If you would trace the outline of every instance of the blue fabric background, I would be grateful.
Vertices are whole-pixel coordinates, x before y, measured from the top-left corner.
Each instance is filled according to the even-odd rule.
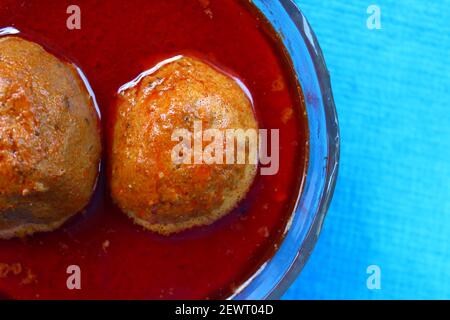
[[[310,260],[300,276],[283,298],[290,299],[421,299],[450,298],[450,1],[374,0],[367,1],[333,0],[296,0],[314,29],[323,50],[331,76],[335,99],[339,116],[342,140],[340,173],[333,201],[320,238]],[[381,7],[382,30],[370,30],[366,27],[367,7],[373,3]],[[366,285],[366,268],[373,263],[381,268],[381,290],[369,290]]]

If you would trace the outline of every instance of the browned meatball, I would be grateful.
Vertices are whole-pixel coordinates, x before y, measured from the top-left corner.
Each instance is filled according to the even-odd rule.
[[[17,37],[8,36],[0,39],[0,238],[29,235],[35,232],[54,230],[70,217],[84,208],[90,199],[97,179],[101,149],[98,115],[85,85],[73,65],[60,60],[36,44]]]
[[[194,121],[202,121],[203,130],[213,128],[222,130],[236,128],[257,130],[258,126],[253,111],[251,101],[239,84],[232,78],[198,59],[186,57],[177,57],[144,74],[133,83],[123,87],[119,94],[117,109],[117,117],[114,129],[111,159],[110,183],[113,198],[120,208],[139,224],[150,230],[166,235],[197,226],[210,224],[231,211],[246,194],[254,179],[257,167],[256,162],[243,164],[194,164],[180,164],[173,161],[171,154],[178,141],[172,141],[173,130],[183,128],[193,131]]]

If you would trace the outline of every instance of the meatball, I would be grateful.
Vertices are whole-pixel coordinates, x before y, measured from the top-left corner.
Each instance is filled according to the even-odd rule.
[[[84,82],[73,65],[62,61],[46,51],[39,45],[14,36],[0,38],[0,238],[7,238],[54,230],[64,223],[67,219],[83,209],[89,201],[94,190],[99,169],[101,146],[98,115],[93,101]]]
[[[135,80],[121,88],[118,95],[110,163],[110,185],[112,197],[115,203],[138,224],[147,229],[163,235],[179,232],[192,227],[211,224],[231,211],[246,194],[250,188],[256,174],[257,166],[256,162],[247,161],[243,164],[194,162],[181,164],[173,161],[172,152],[178,142],[173,140],[173,130],[185,128],[192,132],[195,122],[202,122],[203,132],[207,129],[218,129],[222,132],[228,129],[258,130],[258,126],[250,99],[238,81],[208,64],[192,57],[179,56],[162,62],[154,68],[142,74]]]

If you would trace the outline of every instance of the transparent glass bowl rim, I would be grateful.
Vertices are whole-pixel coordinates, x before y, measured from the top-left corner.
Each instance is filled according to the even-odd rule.
[[[309,125],[309,157],[308,170],[290,222],[287,227],[285,237],[274,256],[268,261],[229,298],[232,299],[279,299],[294,281],[306,263],[314,247],[322,228],[323,222],[330,204],[337,178],[340,150],[340,140],[338,120],[331,88],[330,78],[321,49],[308,21],[293,0],[253,0],[252,3],[271,24],[282,40],[290,59],[297,79],[303,93]]]

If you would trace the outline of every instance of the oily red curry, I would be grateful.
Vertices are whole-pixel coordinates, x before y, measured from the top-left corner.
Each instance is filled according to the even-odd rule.
[[[212,225],[196,228],[174,235],[164,236],[146,231],[131,222],[111,201],[104,172],[101,173],[97,189],[89,206],[58,230],[22,239],[0,240],[0,299],[211,299],[228,297],[262,265],[277,249],[281,241],[300,189],[307,163],[307,125],[302,98],[281,42],[268,24],[247,1],[229,0],[173,0],[169,1],[141,0],[76,1],[81,10],[81,30],[69,30],[66,26],[68,1],[36,0],[25,1],[11,0],[0,0],[0,28],[11,26],[21,30],[21,36],[40,44],[57,56],[73,61],[82,69],[95,93],[102,115],[104,150],[109,150],[116,94],[121,86],[160,61],[178,54],[188,54],[208,61],[240,79],[250,91],[260,128],[280,128],[280,171],[271,177],[258,175],[247,196],[233,212]],[[81,290],[68,290],[66,283],[68,277],[67,268],[77,264],[81,269]]]

